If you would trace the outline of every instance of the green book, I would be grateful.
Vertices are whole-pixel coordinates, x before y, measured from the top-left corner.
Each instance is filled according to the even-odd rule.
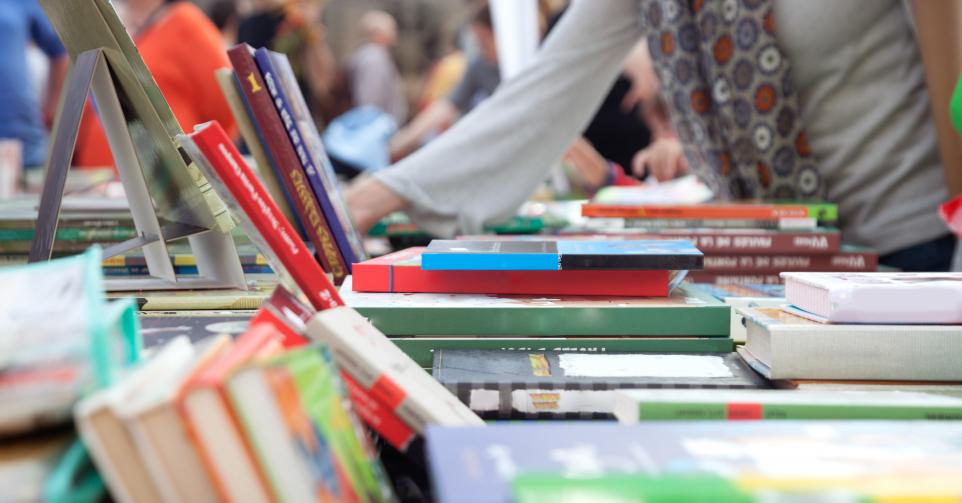
[[[962,399],[922,393],[891,391],[835,391],[831,392],[763,390],[655,390],[640,389],[636,390],[618,390],[613,413],[620,422],[633,423],[644,421],[687,420],[918,420],[962,420]]]
[[[57,228],[56,240],[87,242],[122,241],[134,238],[138,236],[136,228],[132,227],[79,228],[67,227]],[[0,241],[31,241],[34,237],[34,229],[0,229]]]
[[[595,477],[566,477],[562,475],[542,474],[525,474],[515,478],[512,483],[513,503],[571,502],[614,503],[671,503],[694,502],[731,503],[749,503],[756,501],[750,494],[722,477],[710,475],[666,475],[612,474]],[[850,500],[841,499],[830,501],[841,503],[855,503]]]
[[[420,366],[426,369],[432,368],[434,351],[445,349],[509,350],[522,352],[535,351],[562,351],[592,353],[618,352],[623,353],[728,353],[733,351],[733,344],[730,339],[718,337],[694,338],[678,337],[641,337],[635,338],[621,337],[429,337],[395,337],[390,339]]]
[[[353,293],[349,277],[340,291],[345,303],[369,319],[382,332],[390,336],[500,336],[517,337],[521,334],[534,337],[596,336],[601,337],[712,337],[729,338],[730,308],[724,303],[692,286],[680,285],[668,298],[510,296],[504,295]]]

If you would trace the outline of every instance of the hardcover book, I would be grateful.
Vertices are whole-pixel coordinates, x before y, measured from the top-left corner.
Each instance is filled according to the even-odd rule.
[[[723,337],[543,337],[517,336],[513,337],[467,336],[453,337],[392,337],[391,341],[423,368],[430,370],[433,365],[435,352],[442,350],[479,350],[506,351],[524,353],[529,352],[558,351],[597,354],[627,352],[705,354],[723,354],[733,352],[734,346],[731,339]]]
[[[687,390],[620,390],[615,395],[614,415],[621,423],[636,423],[642,421],[687,420],[844,420],[876,420],[880,419],[903,420],[942,420],[962,418],[962,399],[919,393],[895,391],[811,391],[807,392],[766,390]]]
[[[681,221],[687,225],[685,229],[637,229],[627,228],[605,229],[588,229],[571,228],[561,231],[561,236],[566,239],[587,238],[595,239],[599,238],[635,240],[662,239],[681,240],[690,242],[705,254],[829,254],[838,252],[841,246],[840,235],[837,229],[823,228],[812,230],[785,231],[750,228],[743,229],[721,228],[691,228],[690,222]]]
[[[344,276],[351,273],[351,264],[356,261],[345,232],[334,210],[310,149],[306,142],[306,136],[302,128],[303,124],[297,120],[284,81],[276,70],[274,61],[283,56],[271,52],[261,47],[255,51],[255,62],[260,70],[267,89],[273,101],[301,167],[310,185],[311,195],[320,207],[322,220],[321,224],[328,234],[322,236],[323,248],[316,250],[324,255],[333,268],[332,272],[336,282],[342,281]]]
[[[244,43],[229,49],[228,54],[240,82],[242,90],[252,109],[254,121],[262,130],[272,159],[282,168],[281,177],[286,190],[294,200],[294,207],[306,229],[309,239],[314,245],[317,255],[325,270],[333,275],[337,283],[348,273],[340,262],[331,260],[337,253],[335,242],[324,220],[322,210],[309,185],[306,174],[288,135],[288,130],[277,111],[272,97],[254,59],[252,48]]]
[[[639,241],[602,241],[568,240],[524,241],[513,240],[493,241],[434,240],[422,254],[421,267],[425,270],[540,271],[612,269],[619,270],[694,270],[702,268],[703,254],[688,242],[659,240]]]
[[[794,315],[777,308],[749,308],[741,310],[746,319],[747,343],[738,351],[754,369],[770,379],[886,380],[891,381],[951,381],[962,380],[962,366],[957,365],[962,351],[962,327],[947,325],[843,325],[823,324]]]
[[[343,372],[349,374],[358,385],[369,391],[376,400],[392,410],[416,432],[422,433],[429,424],[437,424],[455,426],[476,426],[484,424],[481,419],[429,375],[357,312],[349,308],[338,308],[323,311],[313,318],[308,327],[308,336],[326,344]]]
[[[492,294],[573,295],[664,297],[669,294],[669,281],[674,272],[663,270],[614,270],[504,271],[493,274],[488,271],[430,271],[421,268],[421,255],[425,248],[415,247],[366,261],[355,265],[351,286],[356,292],[408,293],[467,293]]]
[[[743,202],[745,203],[709,203],[690,205],[658,204],[644,205],[589,203],[582,206],[582,216],[589,217],[652,219],[712,220],[775,220],[787,218],[813,218],[823,223],[831,223],[838,220],[837,206],[829,203],[817,203],[813,204],[799,203],[771,204]]]
[[[576,336],[728,337],[730,318],[729,306],[689,285],[680,285],[668,298],[557,296],[522,296],[459,294],[394,294],[353,292],[349,277],[340,291],[344,302],[369,319],[383,333],[393,336],[525,336],[557,337]]]
[[[732,353],[717,355],[683,354],[593,353],[565,351],[449,350],[442,349],[434,352],[433,376],[478,414],[490,417],[531,417],[610,418],[615,406],[616,390],[634,388],[662,388],[751,389],[768,387],[767,383]]]
[[[705,257],[704,264],[704,272],[751,274],[811,271],[812,272],[875,272],[878,266],[878,254],[866,249],[851,247],[843,247],[840,252],[832,254],[806,255],[787,254],[783,255],[771,255],[755,254],[733,255],[715,253]]]
[[[229,138],[217,122],[196,126],[194,134],[178,136],[178,140],[214,182],[215,189],[219,190],[230,206],[232,214],[244,225],[248,235],[278,274],[289,275],[292,283],[297,285],[317,310],[342,305],[338,293],[289,222],[285,219],[267,192],[240,155]]]
[[[919,324],[962,324],[962,273],[784,273],[786,288],[786,298],[789,303],[811,314],[814,319],[828,323]]]
[[[553,422],[506,422],[483,428],[429,428],[426,445],[435,498],[440,503],[506,503],[514,501],[510,491],[511,481],[523,474],[563,474],[569,477],[621,474],[625,475],[722,476],[769,489],[821,488],[848,495],[854,490],[869,497],[889,495],[896,481],[912,481],[901,485],[896,495],[918,497],[917,501],[953,495],[950,501],[962,495],[962,449],[959,442],[962,426],[953,421],[843,421],[665,422],[625,425],[609,422]],[[699,501],[717,501],[712,497]]]

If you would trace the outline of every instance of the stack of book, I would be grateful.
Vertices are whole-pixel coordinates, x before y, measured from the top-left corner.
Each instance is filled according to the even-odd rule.
[[[884,381],[888,383],[903,381],[909,390],[935,383],[962,381],[962,368],[958,364],[962,355],[962,275],[951,273],[784,273],[786,305],[780,308],[751,308],[743,310],[746,319],[747,341],[738,351],[749,364],[769,379],[797,381]]]
[[[687,284],[672,288],[684,275],[675,271],[700,268],[703,255],[688,243],[661,241],[632,242],[548,241],[435,241],[427,249],[412,249],[356,265],[355,276],[340,289],[344,302],[362,314],[426,369],[432,366],[432,352],[438,349],[563,350],[586,352],[731,352],[732,344],[728,337],[729,307]]]
[[[832,204],[767,204],[748,202],[744,203],[658,204],[614,204],[602,202],[584,204],[582,211],[584,216],[601,220],[604,225],[595,224],[585,229],[569,229],[566,233],[616,235],[626,239],[682,239],[690,241],[705,253],[704,270],[689,275],[691,280],[699,283],[732,284],[781,284],[779,273],[802,271],[833,272],[871,272],[878,268],[878,254],[869,249],[843,245],[838,230],[832,227],[837,221],[837,207]]]

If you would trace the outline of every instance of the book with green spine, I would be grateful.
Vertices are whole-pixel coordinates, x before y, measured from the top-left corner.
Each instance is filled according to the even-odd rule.
[[[681,285],[667,298],[557,297],[459,294],[403,294],[354,292],[349,277],[340,290],[345,303],[369,319],[382,332],[390,336],[516,336],[520,334],[536,337],[598,336],[603,337],[729,337],[730,309],[727,305],[689,285]]]
[[[617,391],[614,410],[615,417],[622,423],[634,423],[643,421],[688,420],[867,420],[875,419],[896,420],[962,420],[962,399],[922,393],[891,391],[835,391],[831,392],[768,390],[660,390],[634,389]]]
[[[561,351],[597,354],[625,352],[713,354],[728,353],[734,350],[734,344],[730,339],[718,337],[693,338],[689,337],[478,337],[462,336],[460,337],[391,337],[392,342],[399,347],[422,368],[430,369],[433,364],[433,355],[438,350],[452,349],[505,350],[522,352],[535,351]]]

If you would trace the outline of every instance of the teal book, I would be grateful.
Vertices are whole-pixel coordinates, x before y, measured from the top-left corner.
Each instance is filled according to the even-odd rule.
[[[681,285],[667,298],[484,295],[480,294],[404,294],[354,292],[349,277],[340,290],[343,301],[369,319],[383,333],[390,336],[423,336],[582,337],[729,337],[730,307],[719,300],[689,285]]]

